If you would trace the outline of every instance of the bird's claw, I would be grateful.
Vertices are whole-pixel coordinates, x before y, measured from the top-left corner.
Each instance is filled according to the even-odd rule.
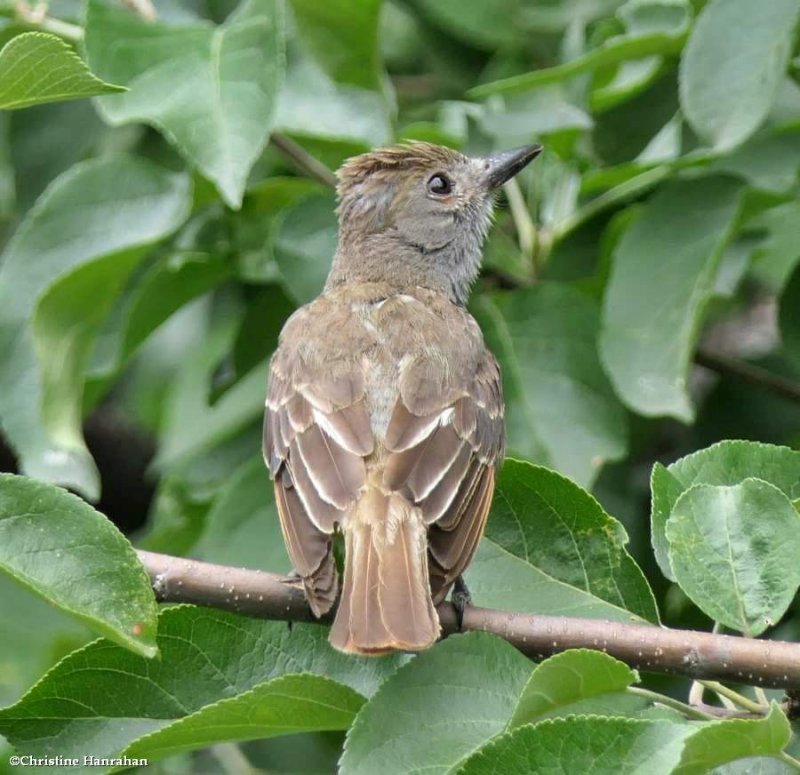
[[[471,595],[462,575],[459,575],[455,581],[451,597],[451,602],[455,610],[457,625],[459,632],[463,632],[463,620],[466,607],[472,603]]]
[[[281,583],[296,588],[303,589],[303,579],[297,571],[293,570],[282,579],[281,578]],[[291,619],[287,619],[287,627],[290,634],[293,629],[293,622]]]

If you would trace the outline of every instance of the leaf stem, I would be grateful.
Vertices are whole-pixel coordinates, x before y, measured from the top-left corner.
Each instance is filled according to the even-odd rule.
[[[703,704],[704,698],[705,686],[698,680],[692,681],[688,695],[688,704],[691,706],[696,707]]]
[[[639,687],[628,687],[626,691],[631,694],[637,695],[648,699],[655,703],[660,704],[678,711],[688,718],[698,720],[715,720],[715,716],[698,708],[671,697],[646,689]]]
[[[797,759],[784,751],[779,753],[777,757],[782,761],[788,765],[792,767],[797,771],[800,772],[800,760]]]
[[[722,697],[726,697],[738,706],[753,713],[764,714],[765,707],[750,699],[721,683],[714,681],[704,680],[700,682],[708,689],[716,693]]]
[[[770,704],[769,698],[763,688],[757,686],[753,687],[758,703],[764,707],[768,708]]]

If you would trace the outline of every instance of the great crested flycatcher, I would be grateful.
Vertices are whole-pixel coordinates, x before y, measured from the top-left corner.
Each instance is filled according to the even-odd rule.
[[[329,642],[341,651],[363,654],[425,649],[439,638],[440,626],[436,608],[471,560],[484,529],[504,448],[503,402],[498,364],[486,347],[479,327],[465,307],[471,285],[477,277],[496,190],[534,159],[542,149],[536,145],[475,159],[433,144],[417,143],[378,150],[350,159],[338,170],[339,241],[325,289],[317,299],[295,312],[286,323],[271,363],[264,429],[264,455],[272,476],[284,539],[312,611],[319,617],[332,608],[340,587],[331,543],[337,530],[345,536],[344,580]]]

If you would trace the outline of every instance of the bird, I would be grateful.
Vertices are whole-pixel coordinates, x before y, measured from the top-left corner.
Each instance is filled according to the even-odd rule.
[[[477,157],[431,143],[415,142],[379,149],[347,159],[337,172],[338,243],[324,289],[316,299],[295,311],[286,322],[270,362],[264,423],[263,454],[271,475],[282,535],[312,613],[322,618],[339,600],[328,639],[341,652],[365,655],[424,650],[440,639],[441,627],[436,607],[460,579],[474,554],[484,530],[505,445],[504,412],[500,369],[466,303],[479,271],[496,191],[542,152],[539,144]],[[343,535],[344,555],[341,591],[334,549],[335,536]]]

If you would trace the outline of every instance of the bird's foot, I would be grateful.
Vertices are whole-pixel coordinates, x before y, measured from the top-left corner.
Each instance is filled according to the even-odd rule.
[[[303,589],[303,579],[296,571],[292,571],[281,579],[279,580],[285,585]]]
[[[304,589],[303,579],[296,571],[292,570],[288,575],[281,579],[281,583],[295,588]],[[291,633],[293,628],[293,622],[291,619],[287,619],[287,627],[289,632]]]
[[[472,603],[471,595],[462,575],[459,575],[455,580],[453,589],[451,595],[451,602],[455,610],[458,630],[463,632],[463,620],[466,607]]]

